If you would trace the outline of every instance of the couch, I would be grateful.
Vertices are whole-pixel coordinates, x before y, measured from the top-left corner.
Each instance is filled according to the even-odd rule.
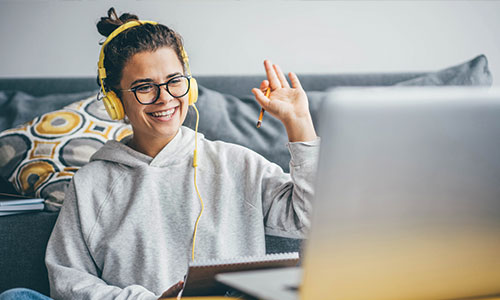
[[[261,129],[255,129],[255,125],[260,109],[253,99],[250,92],[251,88],[258,87],[264,76],[197,76],[200,87],[200,97],[198,103],[201,116],[200,130],[210,139],[218,139],[242,144],[258,152],[288,170],[288,158],[284,144],[287,139],[284,129],[279,122],[266,115]],[[49,289],[46,269],[44,263],[45,248],[58,215],[57,209],[53,208],[47,211],[0,217],[0,292],[13,287],[27,287],[48,295]],[[303,86],[309,95],[311,112],[316,125],[317,113],[328,89],[340,86],[388,86],[397,84],[404,85],[491,85],[491,75],[488,70],[486,57],[481,55],[471,60],[454,67],[435,72],[368,74],[298,74]],[[84,94],[92,95],[97,91],[96,78],[0,78],[0,91],[4,97],[0,99],[0,131],[12,126],[16,126],[28,121],[35,116],[63,106]],[[301,250],[301,240],[266,236],[267,253]],[[18,193],[5,178],[0,178],[0,192]],[[29,100],[21,107],[12,102],[19,94]],[[187,120],[188,125],[192,126],[192,120]],[[47,95],[57,95],[54,99]]]

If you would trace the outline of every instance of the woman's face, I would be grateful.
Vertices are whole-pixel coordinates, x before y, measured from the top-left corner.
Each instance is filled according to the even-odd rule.
[[[149,155],[156,154],[175,136],[186,117],[188,109],[188,94],[180,98],[174,98],[165,90],[165,86],[161,86],[158,100],[154,103],[149,105],[144,105],[138,102],[135,97],[133,92],[123,90],[121,99],[123,103],[125,112],[132,126],[134,134],[132,143],[136,149]],[[174,50],[168,47],[164,47],[152,52],[140,52],[132,56],[125,65],[120,83],[120,89],[129,89],[145,83],[151,83],[161,84],[178,75],[183,75],[183,66],[179,60]]]

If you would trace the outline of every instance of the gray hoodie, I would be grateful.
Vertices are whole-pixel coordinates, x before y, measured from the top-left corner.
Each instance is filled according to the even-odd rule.
[[[52,297],[56,299],[156,299],[166,290],[185,276],[191,255],[192,236],[195,222],[201,207],[194,185],[192,163],[195,132],[182,126],[175,138],[154,158],[144,155],[119,142],[109,141],[92,157],[91,162],[80,169],[75,175],[67,190],[65,201],[49,241],[46,258]],[[280,167],[252,151],[240,146],[218,141],[208,141],[199,133],[197,183],[205,208],[198,227],[194,260],[221,259],[265,254],[265,234],[287,237],[303,238],[310,224],[311,202],[313,194],[313,183],[320,141],[287,144],[291,155],[290,174],[284,173]]]

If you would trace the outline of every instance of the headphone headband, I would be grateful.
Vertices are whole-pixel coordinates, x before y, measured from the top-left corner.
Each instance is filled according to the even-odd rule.
[[[124,24],[123,24],[113,31],[106,39],[101,47],[100,56],[99,54],[98,68],[99,76],[101,79],[101,87],[102,85],[102,79],[106,78],[106,74],[104,66],[104,49],[107,44],[114,38],[122,32],[130,28],[142,25],[147,24],[157,25],[159,23],[152,21],[142,20],[138,20],[136,21],[131,21]]]

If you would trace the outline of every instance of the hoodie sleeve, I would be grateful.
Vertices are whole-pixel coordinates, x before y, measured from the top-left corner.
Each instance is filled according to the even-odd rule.
[[[314,185],[314,180],[316,172],[319,153],[320,137],[315,140],[310,142],[291,142],[287,144],[289,150],[291,155],[290,168],[290,174],[283,173],[282,169],[273,164],[267,168],[264,173],[262,181],[263,195],[263,210],[266,234],[285,237],[296,238],[304,238],[310,226]]]
[[[48,243],[45,260],[48,271],[51,297],[55,299],[139,299],[149,300],[158,299],[153,293],[138,285],[133,285],[122,288],[109,285],[99,277],[100,272],[98,267],[95,263],[86,241],[84,237],[86,236],[82,230],[82,221],[79,214],[74,183],[73,179],[67,189],[64,204],[58,218],[55,226]]]

